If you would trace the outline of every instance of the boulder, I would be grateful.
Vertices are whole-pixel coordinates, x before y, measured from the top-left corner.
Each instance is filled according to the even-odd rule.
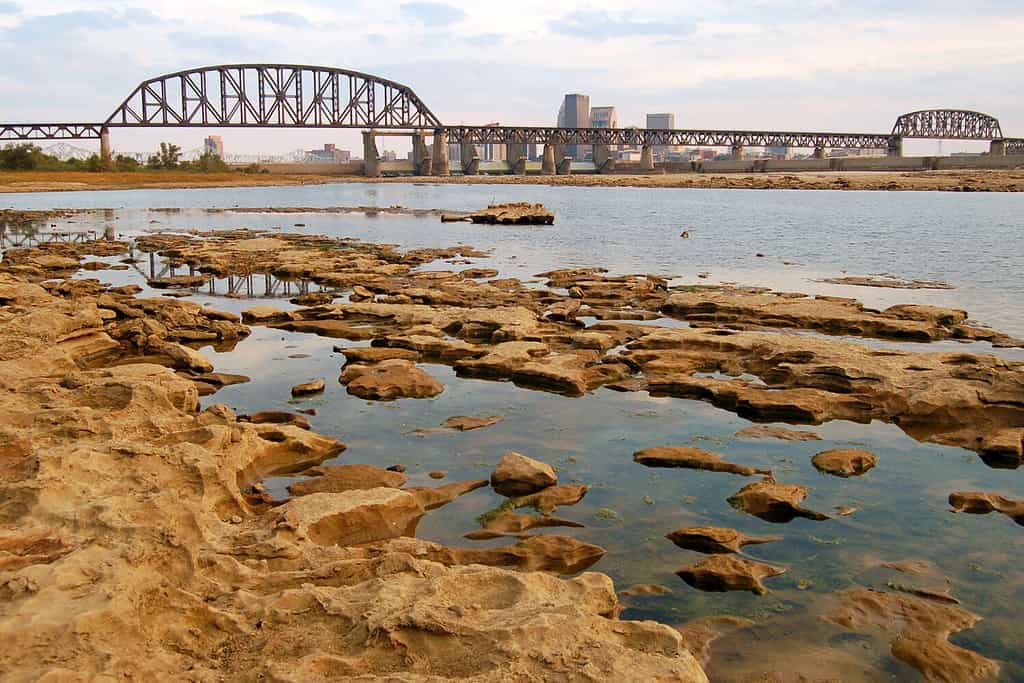
[[[780,484],[770,477],[761,481],[749,484],[727,499],[732,507],[770,522],[779,523],[786,523],[797,517],[819,521],[828,519],[827,515],[809,510],[800,506],[807,494],[806,487],[793,484]]]
[[[318,545],[350,546],[404,536],[412,536],[424,510],[411,493],[393,488],[373,488],[364,490],[351,490],[340,493],[312,493],[293,498],[276,509],[278,520],[277,527],[285,537],[306,538]]]
[[[504,496],[520,496],[533,493],[557,484],[557,477],[553,468],[549,465],[515,452],[509,451],[504,454],[491,476],[491,484],[495,491]]]
[[[296,385],[291,388],[291,395],[294,397],[299,397],[317,394],[323,392],[325,388],[325,381],[321,379],[314,380]]]
[[[812,457],[811,463],[817,470],[844,478],[862,475],[875,466],[877,462],[877,456],[869,452],[858,449],[834,449],[821,452]]]
[[[370,400],[391,400],[399,398],[428,398],[438,395],[444,391],[444,386],[430,375],[410,361],[393,358],[374,365],[354,364],[349,365],[343,370],[339,381],[346,386],[348,393]]]
[[[785,569],[743,558],[735,555],[716,554],[711,555],[697,563],[684,567],[676,572],[682,579],[692,586],[701,590],[713,592],[740,591],[748,591],[761,595],[768,592],[761,579],[779,575],[785,572]]]

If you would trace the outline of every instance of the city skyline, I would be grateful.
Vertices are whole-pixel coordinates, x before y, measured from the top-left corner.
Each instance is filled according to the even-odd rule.
[[[616,105],[620,125],[639,125],[647,112],[673,111],[691,127],[887,130],[895,116],[914,109],[948,106],[985,111],[999,117],[1008,135],[1024,134],[1024,106],[1011,85],[1024,64],[1024,52],[1015,38],[1024,26],[1024,10],[1010,2],[979,2],[966,17],[948,3],[931,3],[926,14],[914,2],[879,13],[871,2],[834,8],[832,3],[759,2],[699,3],[684,9],[623,2],[546,4],[527,0],[514,14],[465,2],[298,2],[284,12],[270,2],[136,3],[47,0],[31,3],[0,1],[0,54],[17,67],[0,77],[0,120],[101,120],[143,79],[184,68],[227,62],[274,61],[331,65],[371,72],[410,85],[445,123],[481,123],[495,120],[523,125],[551,125],[551,102],[570,92],[587,92],[596,103]],[[287,131],[209,130],[116,131],[114,149],[153,150],[162,139],[193,149],[209,134],[221,134],[229,151],[281,153],[331,143],[358,150],[358,132]],[[337,47],[337,33],[348,35],[344,51]]]

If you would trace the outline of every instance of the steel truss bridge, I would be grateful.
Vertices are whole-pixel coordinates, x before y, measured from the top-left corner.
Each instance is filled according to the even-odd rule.
[[[444,125],[408,86],[365,73],[330,67],[277,64],[237,64],[204,67],[167,74],[144,81],[103,121],[91,123],[22,123],[0,124],[0,141],[101,139],[101,152],[110,128],[196,127],[213,128],[307,128],[362,129],[444,133],[451,144],[530,144],[658,147],[663,146],[762,147],[886,149],[899,154],[903,138],[993,141],[1001,145],[1005,153],[1024,153],[1024,138],[1004,138],[997,118],[978,112],[949,109],[916,111],[899,117],[890,133],[858,133],[695,129],[579,128]]]

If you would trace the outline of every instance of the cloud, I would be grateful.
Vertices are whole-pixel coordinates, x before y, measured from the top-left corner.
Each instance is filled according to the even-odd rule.
[[[10,2],[0,2],[0,14],[14,14],[19,12],[21,8],[17,4]]]
[[[435,27],[451,25],[467,17],[466,12],[456,7],[442,3],[432,2],[413,2],[400,5],[401,13],[409,18],[420,22],[427,26]]]
[[[266,13],[245,15],[241,18],[248,20],[261,21],[287,27],[300,28],[308,27],[312,25],[310,21],[305,17],[299,14],[291,12],[270,12]]]
[[[577,11],[549,23],[550,29],[555,33],[586,40],[602,41],[614,38],[634,36],[671,36],[676,38],[693,34],[696,29],[696,23],[689,21],[632,20],[601,11]]]

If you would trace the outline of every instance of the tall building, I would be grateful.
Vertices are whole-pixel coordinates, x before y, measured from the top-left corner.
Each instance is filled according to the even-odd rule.
[[[617,112],[614,106],[602,106],[600,107],[593,107],[590,111],[590,117],[591,127],[598,128],[618,128]]]
[[[204,139],[204,154],[207,154],[223,158],[224,152],[223,142],[221,136],[217,135],[211,135]]]
[[[647,114],[646,119],[647,129],[675,129],[675,118],[673,113],[657,113],[655,114]],[[659,145],[653,146],[653,154],[656,160],[664,161],[670,154],[679,152],[675,146]]]
[[[563,128],[586,128],[591,127],[591,122],[589,96],[581,94],[566,94],[559,112],[557,126]],[[578,145],[566,145],[566,155],[577,161],[584,161],[584,146]]]

